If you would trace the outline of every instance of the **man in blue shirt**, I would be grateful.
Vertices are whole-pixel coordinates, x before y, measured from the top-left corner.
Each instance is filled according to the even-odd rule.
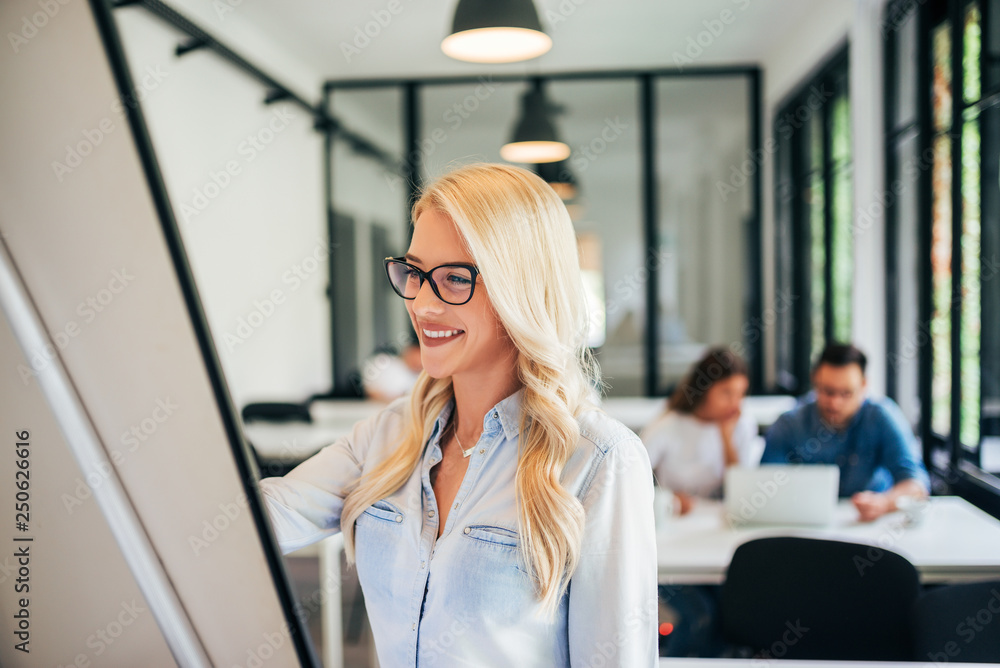
[[[869,521],[896,509],[896,500],[903,496],[925,497],[928,493],[929,481],[926,470],[915,454],[916,449],[912,431],[898,406],[889,398],[871,399],[866,397],[865,355],[852,344],[829,343],[813,367],[812,382],[815,398],[780,417],[767,433],[762,463],[800,463],[837,464],[840,469],[840,497],[850,497],[857,508],[862,521]]]

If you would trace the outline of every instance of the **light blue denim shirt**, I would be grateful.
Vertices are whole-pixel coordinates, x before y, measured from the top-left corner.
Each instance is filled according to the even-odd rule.
[[[389,668],[425,666],[572,667],[620,666],[653,668],[657,660],[657,565],[651,468],[645,448],[635,434],[599,410],[587,411],[578,418],[581,438],[561,477],[561,483],[584,504],[586,521],[579,562],[553,620],[544,620],[518,548],[515,490],[521,391],[499,402],[484,418],[483,429],[440,538],[429,471],[442,457],[439,439],[453,408],[452,402],[441,411],[416,471],[398,491],[369,507],[356,521],[356,564],[380,664]],[[288,553],[339,531],[344,490],[393,451],[402,432],[403,398],[355,426],[350,436],[331,444],[281,478],[264,478],[259,485],[283,553]]]

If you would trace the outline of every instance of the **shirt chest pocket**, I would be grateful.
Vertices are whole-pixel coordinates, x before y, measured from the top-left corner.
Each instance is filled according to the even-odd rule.
[[[398,563],[404,535],[404,514],[398,506],[384,499],[374,503],[359,515],[355,524],[355,540],[356,564],[358,575],[367,596],[376,599],[384,597],[391,599],[394,587],[393,579],[399,572]]]
[[[456,563],[459,567],[450,571],[449,575],[458,579],[456,590],[465,592],[465,603],[469,605],[469,614],[484,615],[494,623],[505,624],[514,623],[534,605],[534,591],[533,582],[522,559],[517,531],[493,525],[474,524],[463,528],[457,543]]]
[[[402,523],[404,516],[402,511],[394,504],[384,499],[376,502],[367,508],[357,520],[360,523],[365,515],[378,520],[400,524]]]
[[[516,531],[497,526],[483,525],[469,525],[463,531],[463,535],[468,538],[481,544],[481,547],[488,549],[507,550],[517,551],[518,547],[518,535]]]

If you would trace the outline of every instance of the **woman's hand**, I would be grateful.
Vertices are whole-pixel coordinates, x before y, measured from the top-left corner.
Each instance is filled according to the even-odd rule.
[[[741,416],[741,411],[737,410],[734,415],[721,421],[719,424],[724,440],[731,442],[732,437],[735,431],[736,426]]]
[[[677,514],[682,516],[691,511],[695,502],[695,497],[691,495],[681,492],[674,492],[675,500],[675,506],[678,510]]]
[[[734,415],[719,422],[719,426],[721,434],[723,445],[724,462],[726,467],[732,466],[739,463],[739,457],[733,442],[733,436],[737,424],[742,414],[738,409]]]

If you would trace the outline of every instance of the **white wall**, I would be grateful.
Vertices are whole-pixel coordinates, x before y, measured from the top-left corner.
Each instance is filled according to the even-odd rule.
[[[288,272],[325,250],[325,214],[322,209],[322,140],[304,112],[287,103],[263,107],[263,87],[212,53],[198,52],[177,60],[172,50],[183,37],[141,8],[116,10],[135,78],[150,82],[143,106],[224,367],[237,403],[264,398],[298,398],[330,387],[329,329],[325,263],[299,282]],[[818,4],[794,30],[765,37],[776,45],[763,59],[763,146],[768,147],[775,110],[782,99],[843,45],[871,13],[859,8],[880,0],[828,0]],[[318,99],[323,77],[269,41],[265,32],[243,20],[239,6],[220,11],[223,4],[176,0],[172,4],[307,99]],[[360,277],[368,276],[368,224],[400,220],[399,241],[405,243],[405,222],[397,214],[401,201],[378,165],[334,177],[335,205],[359,223],[356,248]],[[774,308],[773,155],[767,155],[763,164],[762,212],[764,308]],[[885,291],[865,290],[855,295],[855,339],[875,357],[884,350],[884,323],[876,316]],[[341,98],[335,111],[354,128],[394,149],[402,139],[384,132],[399,125],[384,121],[396,113],[376,113]],[[237,328],[274,289],[287,299],[243,343],[236,343]],[[213,186],[212,173],[218,173],[234,160],[241,170],[196,216],[180,205],[192,205],[196,191]],[[860,272],[882,266],[880,225],[858,239],[855,263]],[[263,150],[254,152],[243,141],[264,130],[279,111],[290,111],[294,118]],[[859,180],[873,172],[871,149],[856,142],[855,194],[860,204],[873,185]],[[364,357],[374,342],[364,289],[359,296],[358,355]],[[852,83],[855,135],[865,131],[861,113],[877,124],[868,104],[857,97],[873,87],[868,80],[860,86]],[[767,329],[764,340],[766,360],[774,359],[774,330]],[[873,390],[882,391],[881,364],[873,364]],[[766,365],[766,385],[774,381],[773,363]],[[852,61],[852,82],[861,69]],[[402,323],[401,312],[393,315],[394,326]]]
[[[237,407],[252,400],[298,400],[331,387],[329,309],[325,293],[327,281],[327,242],[322,179],[322,135],[312,129],[313,119],[305,110],[288,102],[264,106],[265,88],[215,53],[200,50],[177,59],[173,49],[185,37],[142,8],[128,8],[115,11],[133,77],[143,91],[141,104],[225,374]],[[177,3],[180,11],[195,17],[200,10],[204,27],[251,61],[259,55],[261,67],[308,99],[318,97],[320,78],[272,47],[252,29],[239,29],[239,17],[225,14],[220,18],[208,4],[189,8]]]
[[[794,34],[784,35],[764,60],[764,145],[769,146],[776,109],[784,98],[845,44],[849,43],[854,203],[855,218],[854,285],[866,287],[855,290],[853,297],[852,338],[870,356],[869,387],[874,394],[885,393],[885,272],[884,217],[872,204],[882,188],[884,165],[882,134],[882,69],[880,17],[884,0],[830,0],[815,5],[816,9]],[[765,163],[763,177],[764,309],[774,308],[774,187],[772,154]],[[766,383],[774,382],[774,329],[765,336],[766,357],[773,362],[768,365]],[[859,211],[866,214],[863,233],[859,226]]]
[[[409,319],[403,301],[392,294],[386,306],[390,311],[386,314],[375,314],[374,298],[377,291],[384,291],[388,285],[382,267],[383,258],[371,244],[372,227],[381,226],[388,232],[391,254],[396,256],[405,254],[409,243],[408,186],[399,172],[372,158],[354,153],[346,142],[338,141],[334,146],[332,194],[335,211],[351,218],[355,226],[355,247],[343,250],[354,253],[356,268],[356,294],[358,311],[353,322],[357,333],[357,348],[355,353],[359,362],[370,356],[376,348],[388,345],[402,348],[410,334]],[[402,113],[403,98],[398,89],[376,89],[372,90],[335,91],[332,96],[332,114],[347,128],[370,139],[382,150],[391,154],[394,160],[402,163],[404,148]],[[376,317],[387,317],[390,331],[388,340],[384,340],[376,334],[374,323]]]
[[[852,137],[854,162],[854,285],[864,287],[855,290],[852,308],[852,334],[855,342],[868,355],[871,362],[866,373],[870,393],[884,396],[886,384],[886,265],[884,201],[885,181],[883,53],[882,9],[887,0],[856,0],[854,21],[851,34],[851,61],[850,84]],[[913,406],[906,406],[912,415]]]

